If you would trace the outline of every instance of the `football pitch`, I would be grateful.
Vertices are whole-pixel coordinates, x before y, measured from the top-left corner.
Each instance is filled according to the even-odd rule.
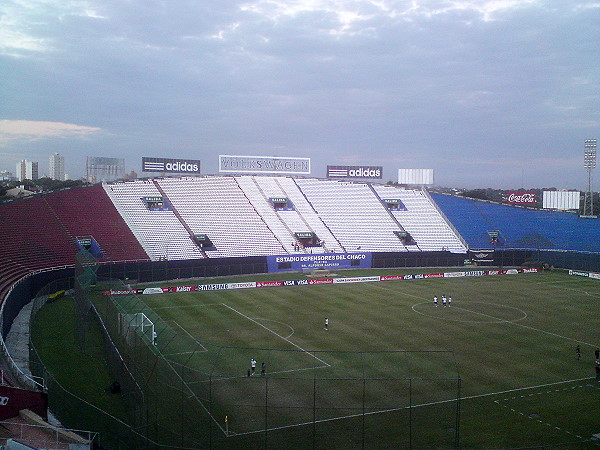
[[[570,275],[559,270],[540,273],[319,285],[303,285],[142,295],[135,298],[111,297],[126,314],[144,312],[153,323],[157,342],[148,339],[129,345],[130,357],[159,385],[172,394],[161,400],[166,410],[177,411],[171,426],[198,435],[196,443],[208,440],[216,448],[252,447],[379,448],[516,448],[554,445],[558,448],[600,448],[590,437],[600,431],[600,383],[595,380],[595,351],[600,345],[598,306],[600,302],[600,281]],[[411,273],[407,270],[386,270],[361,272],[360,275]],[[204,432],[186,429],[201,415]],[[452,304],[442,305],[441,296],[452,297]],[[259,275],[242,278],[257,280]],[[156,416],[169,413],[156,410]],[[575,350],[580,345],[580,360]]]

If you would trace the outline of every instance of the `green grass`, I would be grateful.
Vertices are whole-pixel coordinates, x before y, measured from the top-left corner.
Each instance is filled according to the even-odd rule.
[[[86,334],[85,352],[75,343],[74,324],[74,300],[69,297],[62,297],[54,301],[47,303],[37,314],[33,323],[31,340],[39,356],[50,374],[62,388],[74,396],[84,399],[95,407],[105,411],[125,422],[129,421],[129,416],[125,405],[119,395],[107,393],[106,389],[114,380],[109,373],[104,358],[102,337],[97,322]],[[64,407],[66,403],[72,402],[80,405],[71,395],[62,395],[59,403],[54,398],[50,398],[51,405],[66,414],[60,418],[66,420],[71,428],[88,429],[97,417],[95,408],[79,408],[71,411]]]
[[[598,322],[599,282],[554,271],[546,273],[308,286],[274,287],[116,298],[129,311],[145,311],[154,322],[159,336],[156,348],[140,339],[123,346],[132,365],[140,369],[147,387],[159,393],[150,410],[181,444],[210,442],[214,448],[271,447],[302,448],[314,442],[316,448],[409,448],[451,448],[458,436],[460,448],[515,448],[556,445],[560,448],[599,448],[588,439],[599,430],[600,383],[594,382],[594,350],[600,343]],[[250,357],[267,363],[268,377],[246,378]],[[427,272],[437,269],[390,270],[353,272],[351,276]],[[431,300],[434,295],[452,295],[452,307],[434,307]],[[460,435],[456,434],[458,373],[460,377]],[[107,296],[98,299],[99,309],[112,318]],[[300,274],[270,275],[266,279],[302,278]],[[230,436],[222,434],[225,414],[229,418]],[[259,276],[233,277],[230,281],[257,280]],[[582,361],[575,360],[577,343],[582,347]],[[322,329],[325,316],[330,319],[329,331]],[[250,433],[267,427],[270,432]],[[210,409],[214,422],[205,415]]]

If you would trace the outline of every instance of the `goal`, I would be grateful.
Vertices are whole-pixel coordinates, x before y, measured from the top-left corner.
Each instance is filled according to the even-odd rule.
[[[119,314],[120,328],[121,332],[129,345],[144,344],[157,345],[157,335],[154,323],[142,311],[137,313],[123,314]]]

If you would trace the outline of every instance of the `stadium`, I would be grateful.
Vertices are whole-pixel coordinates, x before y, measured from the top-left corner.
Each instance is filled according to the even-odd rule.
[[[600,421],[597,412],[600,395],[594,352],[600,345],[597,316],[600,270],[600,222],[571,213],[519,207],[431,192],[424,188],[294,176],[223,175],[168,177],[98,183],[0,204],[0,282],[3,396],[16,399],[2,420],[27,408],[46,418],[46,406],[66,428],[89,431],[85,445],[103,448],[564,448],[599,448]],[[89,355],[99,347],[125,412],[121,418],[68,391],[38,353],[39,341],[30,343],[29,371],[18,364],[8,338],[26,308],[32,309],[30,322],[60,333],[59,316],[43,316],[48,309],[57,307],[71,298],[74,305],[65,322],[77,347]],[[58,345],[50,345],[52,354],[66,355]]]

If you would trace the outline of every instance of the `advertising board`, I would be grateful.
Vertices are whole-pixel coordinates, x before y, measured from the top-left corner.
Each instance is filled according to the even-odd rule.
[[[219,172],[232,173],[262,173],[285,174],[303,174],[308,175],[311,171],[311,162],[310,158],[294,157],[251,156],[236,155],[219,155]]]
[[[543,208],[549,209],[568,210],[578,210],[580,206],[581,196],[580,191],[543,191]]]
[[[433,169],[399,169],[398,174],[398,184],[415,185],[434,185],[434,173]]]
[[[504,201],[509,204],[521,205],[528,206],[533,206],[537,203],[536,192],[524,191],[509,191],[504,197]]]
[[[383,175],[383,166],[335,166],[327,165],[327,178],[334,179],[382,179]]]
[[[239,289],[286,286],[299,286],[329,284],[342,284],[387,281],[417,280],[437,278],[472,277],[486,276],[526,274],[539,272],[539,268],[525,268],[521,269],[483,270],[436,273],[423,273],[399,275],[380,275],[364,276],[289,280],[254,281],[227,283],[205,284],[193,286],[176,286],[126,290],[111,290],[103,291],[103,295],[108,296],[172,293]],[[587,276],[600,279],[600,274],[574,271],[570,270],[569,275]],[[368,258],[360,258],[367,255],[370,259],[371,254],[351,254],[357,256],[364,261]]]
[[[180,173],[190,173],[199,174],[201,169],[201,165],[199,160],[181,159],[155,158],[151,157],[142,157],[142,172]]]
[[[315,254],[293,255],[267,256],[267,260],[268,272],[295,271],[301,271],[321,269],[334,269],[367,268],[371,268],[371,253],[365,252],[361,253],[333,253]]]

